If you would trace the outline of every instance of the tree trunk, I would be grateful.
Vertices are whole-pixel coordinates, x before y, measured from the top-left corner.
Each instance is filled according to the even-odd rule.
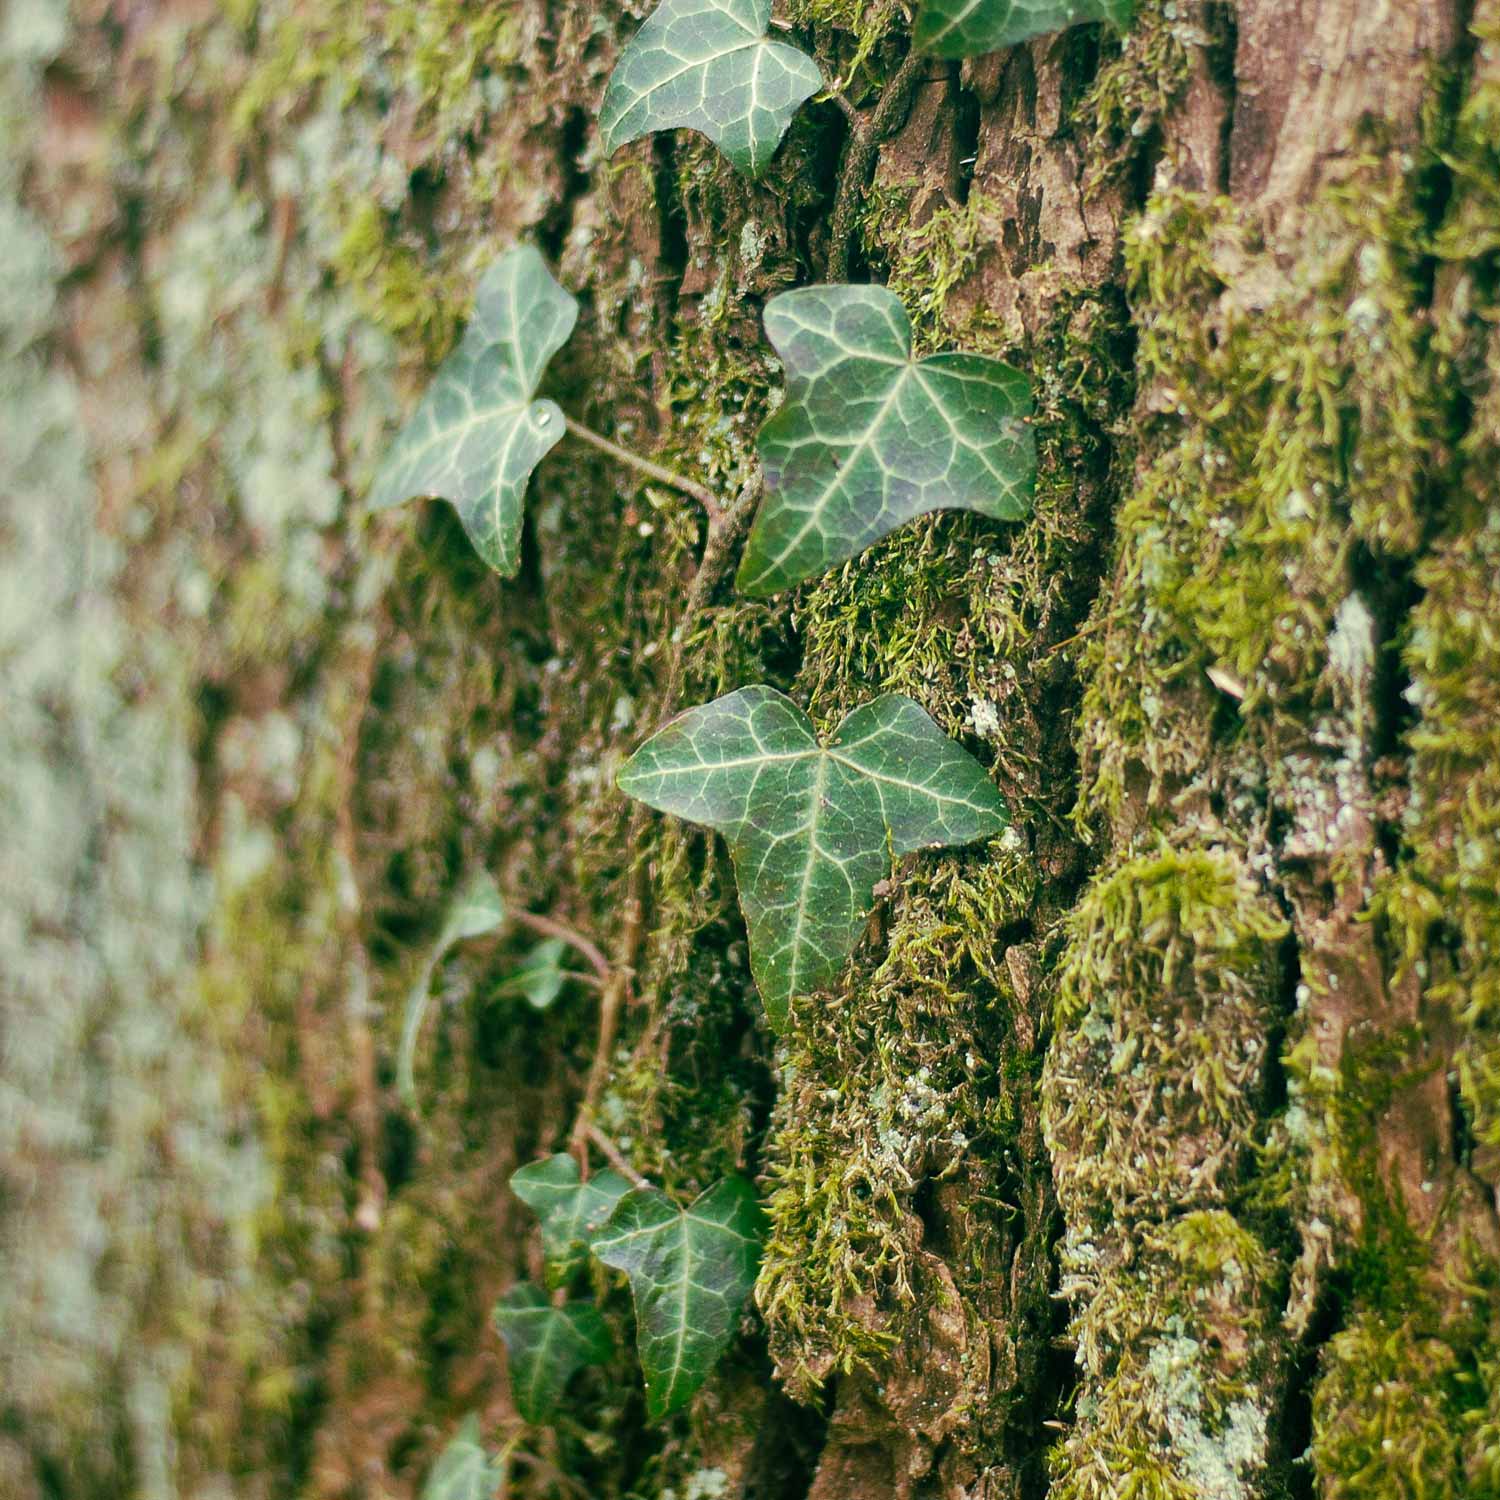
[[[14,0],[0,21],[1,422],[9,501],[0,535],[3,886],[0,1490],[21,1500],[410,1497],[465,1414],[513,1448],[512,1495],[1199,1500],[1500,1496],[1500,0],[1143,0],[1126,35],[1087,25],[988,58],[926,65],[871,163],[832,101],[807,106],[762,182],[744,183],[699,136],[656,136],[603,160],[594,116],[632,12],[568,1]],[[584,309],[553,383],[568,412],[729,493],[781,378],[759,328],[763,299],[839,263],[900,293],[922,346],[997,354],[1034,371],[1041,473],[1031,521],[930,516],[792,595],[751,603],[725,582],[683,618],[703,529],[695,503],[571,445],[536,472],[519,578],[487,573],[445,505],[366,515],[362,498],[393,426],[454,338],[482,267],[518,239],[539,245]],[[619,1357],[575,1381],[555,1429],[522,1426],[488,1309],[518,1277],[542,1278],[535,1222],[505,1185],[517,1165],[565,1145],[598,1042],[599,996],[582,982],[541,1013],[496,992],[534,938],[516,925],[441,964],[409,1109],[393,1085],[403,1008],[457,882],[487,867],[512,905],[569,924],[634,971],[597,1115],[637,1169],[682,1198],[735,1169],[758,1180],[773,1227],[734,1348],[686,1413],[646,1423],[624,1288],[597,1274]],[[631,815],[613,772],[659,715],[679,629],[687,704],[760,680],[792,693],[823,727],[878,691],[907,692],[993,770],[1021,837],[903,861],[837,991],[797,1002],[784,1039],[764,1025],[724,849],[687,825]],[[901,6],[794,0],[785,17],[859,105],[877,98],[908,48]]]

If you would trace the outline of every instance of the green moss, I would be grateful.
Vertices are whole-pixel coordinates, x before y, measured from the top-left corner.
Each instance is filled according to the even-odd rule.
[[[828,1375],[884,1368],[918,1306],[920,1292],[931,1295],[922,1247],[925,1231],[914,1205],[922,1185],[956,1177],[965,1181],[964,1198],[997,1201],[999,1164],[1016,1141],[1036,1084],[1027,1049],[1013,1034],[997,1048],[990,1034],[1004,1016],[1002,994],[1014,998],[994,941],[1028,906],[1032,894],[1024,863],[1013,857],[990,862],[949,857],[910,871],[895,900],[885,955],[874,967],[856,957],[854,982],[840,996],[811,998],[796,1004],[768,1151],[772,1229],[757,1293],[781,1377],[795,1396],[808,1400]],[[963,1250],[950,1264],[961,1295],[977,1296],[993,1228],[982,1211],[953,1240]]]
[[[1003,327],[983,300],[972,300],[956,315],[950,304],[952,294],[970,280],[986,255],[994,251],[990,225],[999,205],[977,190],[961,205],[940,206],[914,224],[912,214],[912,189],[905,185],[876,183],[866,198],[859,225],[868,254],[888,267],[888,286],[901,297],[912,323],[916,352],[920,355],[954,343],[970,349],[1003,336]]]
[[[1175,1204],[1222,1202],[1234,1189],[1257,1129],[1257,1106],[1277,974],[1276,948],[1287,926],[1229,849],[1177,850],[1163,844],[1156,851],[1123,861],[1093,883],[1066,922],[1068,941],[1059,971],[1056,1013],[1058,1032],[1049,1055],[1044,1114],[1061,1202],[1072,1226],[1138,1213],[1166,1214]]]
[[[1315,713],[1340,696],[1338,654],[1328,649],[1353,588],[1356,548],[1394,557],[1415,548],[1421,533],[1418,497],[1447,423],[1447,393],[1432,380],[1421,282],[1419,216],[1410,183],[1386,159],[1373,156],[1312,218],[1303,268],[1285,273],[1225,204],[1178,192],[1154,199],[1127,237],[1128,285],[1140,333],[1139,375],[1145,400],[1144,433],[1154,456],[1117,518],[1121,541],[1116,585],[1091,625],[1082,728],[1088,774],[1080,815],[1117,812],[1134,777],[1143,775],[1149,804],[1170,796],[1214,766],[1211,747],[1242,732],[1274,764],[1282,725]],[[1238,725],[1228,718],[1221,692],[1238,701]]]
[[[788,19],[796,26],[811,29],[815,34],[818,59],[826,65],[824,77],[835,82],[852,80],[860,76],[875,49],[905,18],[906,12],[898,0],[877,0],[872,4],[864,4],[857,0],[789,0]]]
[[[1232,848],[1175,848],[1162,840],[1154,850],[1119,860],[1094,880],[1065,922],[1066,943],[1058,972],[1054,1036],[1043,1077],[1043,1122],[1066,1226],[1060,1257],[1083,1378],[1076,1428],[1053,1456],[1058,1493],[1079,1500],[1127,1492],[1237,1497],[1254,1493],[1267,1455],[1278,1260],[1231,1210],[1241,1202],[1253,1167],[1266,1048],[1285,922]]]
[[[1430,241],[1448,290],[1435,307],[1430,379],[1439,390],[1468,390],[1473,406],[1458,413],[1465,425],[1429,548],[1414,570],[1420,592],[1403,645],[1407,700],[1417,716],[1409,732],[1410,788],[1401,823],[1403,857],[1374,892],[1373,912],[1399,958],[1398,983],[1421,985],[1424,1016],[1441,1036],[1455,1029],[1454,1077],[1466,1120],[1465,1167],[1489,1185],[1500,1175],[1500,782],[1500,698],[1495,689],[1499,665],[1500,500],[1493,477],[1500,469],[1500,347],[1493,334],[1494,288],[1487,266],[1498,243],[1495,182],[1500,111],[1500,9],[1490,4],[1476,10],[1477,59],[1472,87],[1450,125],[1433,127],[1437,152],[1453,175],[1442,219]],[[1348,1049],[1337,1081],[1320,1079],[1332,1093],[1339,1170],[1358,1198],[1357,1233],[1351,1255],[1359,1311],[1324,1351],[1314,1405],[1313,1467],[1329,1497],[1456,1497],[1500,1494],[1500,1435],[1495,1397],[1500,1333],[1492,1244],[1454,1238],[1490,1216],[1487,1194],[1462,1170],[1428,1233],[1418,1232],[1396,1186],[1380,1170],[1373,1123],[1388,1097],[1434,1067],[1426,1028]]]
[[[1412,789],[1403,832],[1410,854],[1381,898],[1381,910],[1394,929],[1408,965],[1416,967],[1429,1000],[1450,1010],[1465,1036],[1458,1054],[1459,1086],[1470,1114],[1484,1175],[1493,1178],[1500,1163],[1500,845],[1500,536],[1500,495],[1482,483],[1467,488],[1452,510],[1446,534],[1416,569],[1422,591],[1404,656],[1412,680],[1406,696],[1420,713],[1409,739],[1413,754]],[[1500,347],[1491,345],[1487,392],[1477,411],[1466,453],[1478,475],[1494,474],[1500,454],[1494,440],[1496,414],[1500,412]]]
[[[1078,126],[1090,136],[1090,191],[1120,176],[1160,137],[1167,115],[1182,96],[1191,75],[1193,52],[1223,40],[1204,28],[1213,26],[1212,13],[1185,7],[1171,0],[1138,0],[1132,22],[1120,38],[1118,53],[1106,58],[1077,113]]]
[[[1317,1384],[1311,1459],[1323,1494],[1331,1500],[1387,1500],[1458,1500],[1469,1493],[1460,1478],[1464,1429],[1454,1418],[1452,1394],[1457,1370],[1453,1350],[1436,1334],[1423,1335],[1412,1321],[1368,1311],[1352,1326],[1335,1335],[1323,1358],[1330,1373]]]

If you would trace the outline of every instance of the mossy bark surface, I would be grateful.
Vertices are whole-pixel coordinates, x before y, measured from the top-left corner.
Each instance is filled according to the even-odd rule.
[[[596,108],[634,12],[565,0],[15,4],[0,17],[0,432],[3,436],[0,873],[0,1490],[26,1500],[410,1497],[467,1414],[510,1459],[515,1496],[1265,1500],[1500,1497],[1500,5],[1494,0],[1140,0],[1128,34],[1089,25],[990,57],[924,67],[872,156],[832,101],[807,106],[763,180],[747,185],[697,136],[658,137],[600,157]],[[736,596],[726,566],[687,611],[705,531],[700,507],[580,446],[558,449],[533,479],[520,576],[489,575],[442,504],[369,516],[362,505],[385,443],[462,324],[479,271],[517,239],[540,246],[583,312],[545,387],[572,415],[733,497],[781,380],[758,321],[765,298],[840,263],[903,297],[920,347],[997,354],[1034,373],[1041,472],[1030,522],[928,517],[818,582],[766,603]],[[823,730],[874,693],[906,692],[986,764],[1017,814],[1014,837],[902,861],[837,989],[798,1000],[781,1039],[764,1025],[724,848],[695,829],[631,811],[612,776],[664,709],[762,680],[794,695]],[[590,1272],[620,1354],[576,1379],[555,1428],[524,1425],[489,1309],[518,1278],[543,1279],[535,1221],[505,1186],[517,1165],[565,1146],[596,1055],[601,997],[583,981],[537,1012],[500,988],[536,939],[515,925],[439,965],[410,1108],[394,1084],[404,1002],[461,880],[484,866],[514,906],[566,923],[629,969],[594,1117],[637,1170],[683,1200],[732,1170],[757,1180],[772,1224],[760,1281],[729,1356],[687,1411],[647,1423],[624,1287]],[[782,17],[861,108],[896,76],[910,36],[901,6],[795,0]]]

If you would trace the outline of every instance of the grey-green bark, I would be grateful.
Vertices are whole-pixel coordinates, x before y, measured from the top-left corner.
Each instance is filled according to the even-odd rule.
[[[833,104],[805,106],[761,181],[748,185],[697,137],[653,138],[602,160],[594,123],[609,68],[637,18],[570,3],[94,7],[30,2],[0,20],[4,529],[0,1176],[0,1488],[20,1496],[411,1496],[468,1413],[508,1462],[513,1494],[1083,1497],[1461,1497],[1500,1494],[1496,1185],[1500,1177],[1500,489],[1500,12],[1490,0],[1143,2],[1124,42],[1095,26],[911,76],[873,160]],[[479,271],[516,239],[538,244],[583,312],[543,391],[587,423],[733,496],[780,377],[759,326],[764,300],[841,260],[899,293],[923,354],[959,347],[1030,371],[1040,476],[1032,521],[925,517],[790,597],[748,601],[720,556],[682,621],[705,530],[696,502],[568,445],[536,472],[515,580],[485,571],[447,507],[363,510],[382,451],[466,317]],[[629,809],[612,776],[661,715],[755,681],[789,691],[823,731],[881,692],[909,695],[990,770],[1020,839],[904,860],[848,968],[774,1039],[761,1022],[726,852],[706,834]],[[600,990],[579,978],[542,1012],[501,992],[537,935],[517,924],[439,963],[411,1109],[395,1086],[403,1006],[463,878],[490,868],[512,909],[561,922],[627,971],[594,1114],[632,1164],[682,1202],[733,1171],[758,1181],[772,1227],[752,1312],[705,1390],[662,1426],[646,1422],[624,1282],[585,1271],[620,1354],[574,1379],[555,1435],[522,1422],[489,1310],[519,1279],[545,1279],[537,1221],[504,1187],[516,1166],[566,1147],[596,1052]],[[898,11],[811,0],[787,12],[800,44],[864,106],[895,76],[908,40]],[[873,169],[839,195],[840,162]]]

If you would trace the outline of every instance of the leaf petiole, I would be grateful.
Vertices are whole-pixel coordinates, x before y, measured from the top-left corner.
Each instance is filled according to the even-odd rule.
[[[658,482],[674,488],[696,500],[702,507],[711,522],[717,522],[722,512],[722,507],[716,495],[707,487],[637,454],[617,444],[571,417],[565,417],[566,429],[570,435],[593,446],[618,461],[632,467]]]
[[[511,915],[515,923],[546,937],[559,938],[580,953],[590,964],[599,983],[607,983],[611,975],[610,963],[595,943],[574,929],[553,918],[519,909]]]

